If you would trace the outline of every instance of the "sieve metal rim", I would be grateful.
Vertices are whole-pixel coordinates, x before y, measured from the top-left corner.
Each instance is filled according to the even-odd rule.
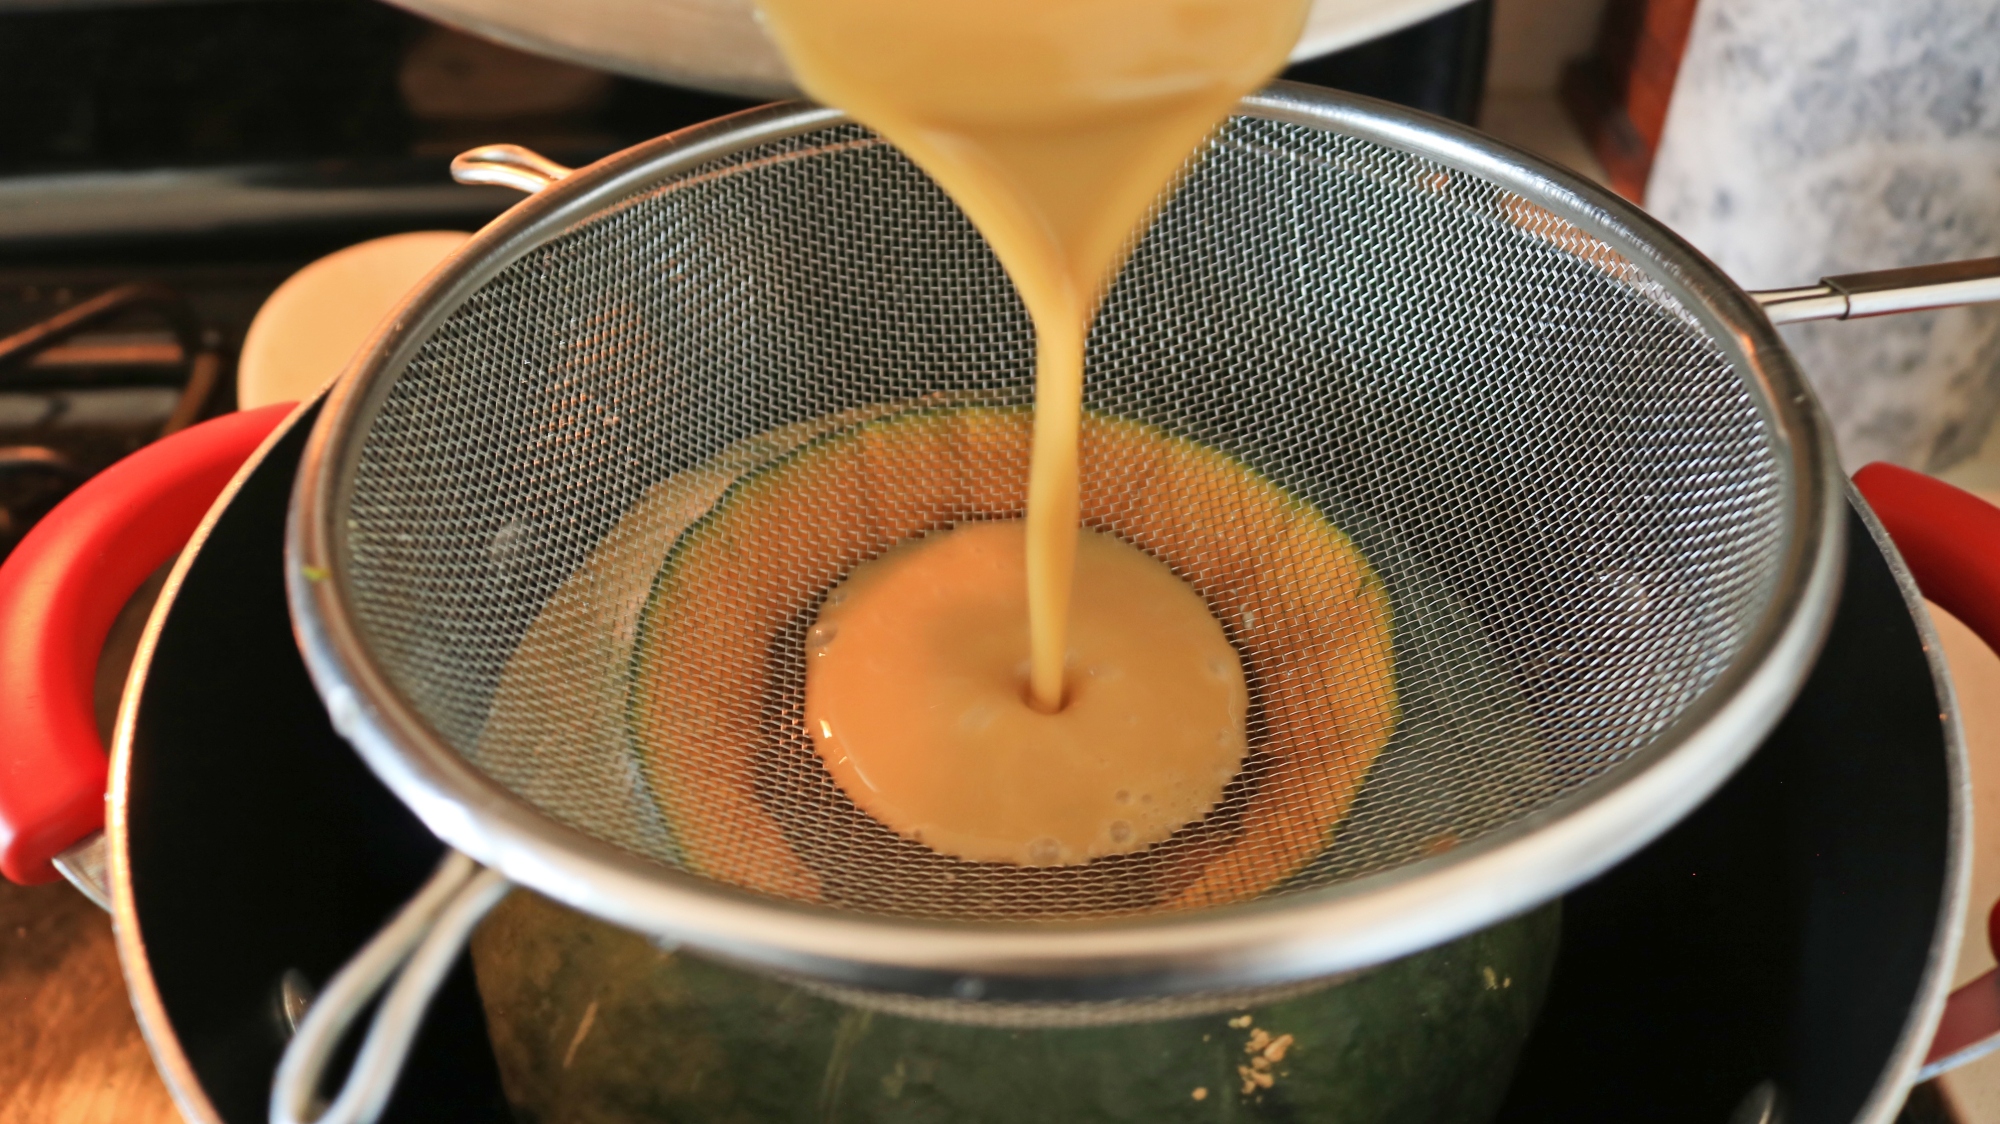
[[[1641,211],[1590,182],[1478,133],[1399,106],[1281,82],[1242,103],[1241,114],[1349,134],[1496,182],[1596,236],[1642,267],[1698,320],[1745,380],[1772,430],[1786,486],[1785,543],[1770,602],[1736,660],[1656,742],[1572,795],[1473,843],[1395,870],[1283,898],[1164,918],[1044,926],[923,922],[867,916],[755,896],[643,860],[551,819],[472,768],[403,700],[371,658],[352,619],[340,545],[355,460],[373,414],[428,333],[493,274],[608,203],[745,148],[847,122],[838,111],[794,103],[754,109],[648,142],[581,170],[505,213],[434,274],[362,351],[336,387],[303,455],[287,530],[286,578],[300,649],[334,723],[374,771],[440,838],[519,883],[614,923],[752,964],[854,987],[969,999],[1115,998],[1266,985],[1368,967],[1490,924],[1565,892],[1641,847],[1706,798],[1746,758],[1782,714],[1812,665],[1837,599],[1843,543],[1842,482],[1824,421],[1777,334],[1749,297],[1705,258]]]

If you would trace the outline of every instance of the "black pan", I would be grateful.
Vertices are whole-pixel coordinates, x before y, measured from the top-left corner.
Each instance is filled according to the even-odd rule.
[[[1699,811],[1648,849],[1566,898],[1562,954],[1548,1002],[1502,1114],[1503,1121],[1727,1121],[1775,1089],[1794,1124],[1890,1120],[1920,1063],[1955,944],[1966,814],[1963,753],[1948,725],[1915,594],[1856,507],[1840,613],[1816,670],[1786,719],[1745,768]],[[322,982],[424,881],[442,848],[333,733],[296,653],[281,582],[280,551],[292,476],[316,408],[307,408],[240,486],[156,615],[115,757],[110,824],[121,953],[139,1015],[168,1084],[192,1121],[262,1122],[285,1033],[281,982],[289,971]],[[469,966],[464,964],[435,1004],[387,1119],[432,1122],[508,1119]]]

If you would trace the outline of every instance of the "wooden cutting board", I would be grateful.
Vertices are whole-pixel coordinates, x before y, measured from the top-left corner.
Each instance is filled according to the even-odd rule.
[[[146,1049],[133,1014],[116,957],[109,917],[66,883],[23,888],[0,879],[0,1124],[172,1124],[180,1119]]]

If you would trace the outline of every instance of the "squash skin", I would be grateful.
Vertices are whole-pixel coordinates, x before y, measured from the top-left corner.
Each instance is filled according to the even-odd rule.
[[[1560,903],[1312,992],[1251,1009],[1115,1026],[1028,1030],[947,1024],[862,1010],[768,977],[657,947],[644,938],[518,890],[485,922],[472,943],[476,970],[507,1095],[524,1124],[613,1124],[666,1121],[712,1124],[1155,1124],[1159,1122],[1478,1122],[1495,1113],[1544,996],[1557,951]],[[1244,1093],[1247,1040],[1257,1032],[1294,1036],[1266,1087]]]

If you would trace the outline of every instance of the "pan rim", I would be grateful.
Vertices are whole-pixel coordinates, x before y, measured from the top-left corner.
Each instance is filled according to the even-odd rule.
[[[155,653],[184,583],[199,562],[201,551],[236,496],[264,466],[272,450],[292,435],[296,427],[320,410],[324,391],[301,402],[260,442],[217,496],[171,568],[144,626],[121,696],[110,751],[105,823],[109,893],[115,947],[141,1034],[176,1108],[193,1124],[224,1124],[180,1041],[156,980],[140,922],[130,851],[130,819],[132,768],[139,718]]]

